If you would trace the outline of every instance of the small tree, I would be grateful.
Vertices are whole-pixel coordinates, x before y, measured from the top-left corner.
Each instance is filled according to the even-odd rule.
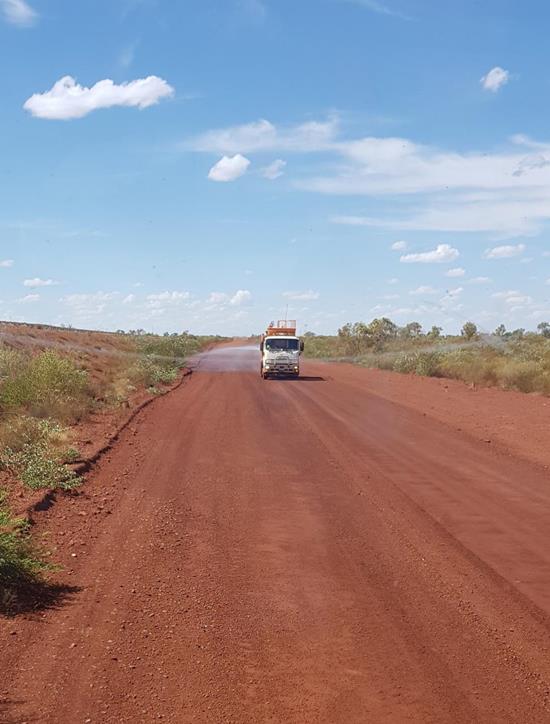
[[[399,331],[401,335],[406,338],[419,338],[422,334],[422,325],[417,322],[410,322],[403,327]]]
[[[550,323],[548,322],[542,322],[537,325],[537,329],[542,336],[546,338],[550,338]]]
[[[494,331],[494,335],[503,338],[506,334],[506,329],[504,324],[500,324]]]
[[[395,338],[398,332],[398,328],[396,324],[386,317],[381,318],[376,318],[371,321],[367,328],[368,330],[368,335],[374,347],[381,348],[388,341]]]
[[[476,324],[472,322],[468,321],[463,326],[461,330],[461,335],[466,338],[466,340],[470,341],[476,337],[478,333],[478,329]]]
[[[440,338],[442,331],[442,327],[436,326],[434,324],[428,334],[428,336],[432,339],[436,339]]]

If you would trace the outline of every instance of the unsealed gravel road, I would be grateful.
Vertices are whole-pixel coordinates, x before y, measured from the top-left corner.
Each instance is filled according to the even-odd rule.
[[[375,393],[369,370],[307,362],[302,380],[261,381],[255,348],[224,347],[205,354],[186,384],[144,410],[88,479],[82,496],[59,499],[51,510],[37,514],[37,532],[44,531],[65,569],[58,577],[75,589],[46,610],[0,621],[0,721],[59,724],[134,722],[484,722],[550,722],[550,476],[540,460],[456,429],[430,413],[430,381],[426,381],[426,411]]]

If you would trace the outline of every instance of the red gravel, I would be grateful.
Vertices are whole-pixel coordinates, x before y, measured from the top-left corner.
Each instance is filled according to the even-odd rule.
[[[58,579],[75,588],[45,610],[0,621],[0,720],[54,724],[137,722],[549,722],[550,664],[550,497],[548,429],[550,410],[545,399],[369,371],[350,366],[305,363],[306,378],[294,381],[260,380],[256,351],[232,347],[204,354],[197,372],[180,388],[143,410],[90,476],[81,496],[60,498],[51,510],[37,514],[37,533],[48,532],[48,545],[65,567]]]

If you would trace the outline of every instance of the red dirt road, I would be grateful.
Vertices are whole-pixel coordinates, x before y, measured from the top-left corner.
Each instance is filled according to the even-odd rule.
[[[478,437],[454,388],[450,390],[463,430],[445,422],[441,394],[425,380],[423,402],[406,378],[395,378],[402,397],[382,388],[392,379],[347,366],[306,363],[302,380],[261,381],[255,350],[227,346],[207,353],[185,385],[146,408],[91,474],[80,497],[59,499],[52,510],[37,514],[37,530],[49,531],[48,545],[65,567],[59,578],[76,589],[47,610],[0,621],[0,721],[57,724],[136,722],[519,722],[550,722],[550,476],[541,455],[530,455],[528,442],[521,446],[530,417],[520,417],[513,447],[495,421],[491,444]],[[530,398],[535,435],[550,421],[546,401]],[[517,397],[498,392],[500,404],[512,409]],[[479,409],[480,421],[489,419],[490,411]]]

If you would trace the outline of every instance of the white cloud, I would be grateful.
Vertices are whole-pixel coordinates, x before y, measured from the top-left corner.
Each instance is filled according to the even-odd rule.
[[[61,297],[59,301],[72,309],[76,315],[83,318],[100,315],[104,312],[109,302],[117,300],[119,296],[119,292],[107,292],[99,291],[94,293],[77,293],[68,295]]]
[[[33,303],[39,301],[41,295],[37,294],[29,294],[17,300],[17,301],[21,303]]]
[[[526,248],[525,244],[521,243],[516,245],[506,245],[498,246],[486,249],[483,255],[485,259],[493,259],[510,258],[518,256],[524,252]]]
[[[218,182],[229,182],[237,179],[245,174],[250,164],[248,159],[240,154],[237,154],[232,157],[224,156],[209,170],[208,179]]]
[[[336,160],[330,167],[323,158],[323,174],[304,174],[293,182],[297,188],[317,193],[354,196],[389,197],[391,212],[377,216],[335,216],[330,220],[335,223],[403,231],[469,232],[484,233],[500,239],[537,234],[550,220],[550,162],[550,142],[540,143],[520,134],[511,138],[508,148],[455,150],[424,145],[402,137],[377,137],[341,138],[337,115],[327,120],[292,126],[277,126],[266,120],[229,128],[211,130],[183,144],[186,149],[227,154],[263,152],[291,152],[332,154]]]
[[[163,308],[166,306],[176,306],[181,304],[191,298],[191,294],[186,291],[163,291],[165,292],[149,294],[146,298],[148,307],[158,309]]]
[[[412,295],[429,295],[437,293],[436,289],[430,286],[419,286],[419,287],[409,292]]]
[[[504,300],[506,304],[513,305],[519,308],[525,306],[532,305],[534,300],[528,295],[526,295],[516,290],[507,290],[509,291],[499,292],[492,294],[493,298]]]
[[[0,268],[9,268],[13,267],[14,263],[14,260],[10,259],[5,259],[7,260],[0,260]]]
[[[503,86],[509,82],[509,72],[498,66],[496,66],[490,70],[487,74],[480,79],[480,83],[485,90],[495,93]]]
[[[229,295],[225,293],[221,292],[211,292],[208,299],[208,303],[218,305],[227,303],[229,299]]]
[[[136,298],[137,297],[133,294],[128,294],[127,296],[123,298],[122,303],[125,304],[130,304],[134,302]]]
[[[105,292],[99,291],[91,294],[79,293],[69,294],[59,300],[71,306],[78,306],[82,304],[85,304],[91,301],[95,302],[100,301],[102,302],[116,299],[119,293],[117,292]]]
[[[391,285],[395,285],[400,281],[396,278],[391,278],[387,280],[387,283]]]
[[[393,9],[387,5],[382,3],[377,0],[342,0],[342,1],[361,6],[377,14],[399,18],[403,20],[410,20],[410,17],[398,11]]]
[[[229,304],[233,306],[240,306],[245,305],[251,302],[252,296],[250,291],[246,290],[239,290],[229,299]]]
[[[543,154],[535,154],[524,157],[519,163],[516,169],[514,170],[513,175],[518,177],[531,171],[537,169],[542,169],[550,165],[550,161]]]
[[[288,299],[296,301],[301,301],[316,300],[320,298],[320,293],[310,289],[305,291],[289,291],[283,292],[282,296]]]
[[[405,241],[396,241],[391,245],[391,249],[397,251],[403,251],[407,249],[407,242]]]
[[[6,21],[12,24],[22,27],[27,27],[33,25],[38,16],[35,10],[24,0],[0,0],[0,9]]]
[[[542,254],[543,257],[550,257],[550,251],[544,251]]]
[[[463,277],[465,274],[465,270],[461,267],[454,267],[456,268],[452,268],[445,272],[445,276],[453,278]]]
[[[38,278],[34,278],[30,279],[25,279],[22,284],[26,287],[34,288],[41,287],[55,286],[59,285],[59,282],[52,279],[45,279],[45,280]]]
[[[448,263],[455,260],[460,255],[457,249],[452,247],[448,244],[439,244],[435,249],[427,252],[406,254],[400,257],[400,261],[404,263]]]
[[[50,90],[41,94],[34,94],[25,103],[23,107],[34,116],[40,118],[62,120],[81,118],[95,110],[117,106],[146,108],[156,104],[163,98],[171,97],[175,90],[164,80],[156,76],[151,76],[118,85],[109,79],[101,80],[90,88],[80,86],[72,76],[65,76],[54,84]]]
[[[278,178],[284,174],[284,169],[287,164],[285,160],[278,159],[262,169],[261,173],[263,177],[270,180],[274,180]]]
[[[491,278],[484,276],[478,276],[471,279],[466,283],[471,284],[486,284],[491,282]]]
[[[229,306],[243,306],[251,302],[252,298],[252,293],[248,290],[237,290],[233,295],[222,292],[211,292],[207,301],[207,304],[212,308],[221,308]]]
[[[184,148],[198,151],[228,154],[247,153],[265,151],[277,151],[308,152],[323,150],[330,147],[335,139],[337,127],[337,118],[332,118],[324,122],[313,121],[286,128],[278,129],[275,125],[264,119],[247,124],[226,128],[211,130],[183,144]]]

